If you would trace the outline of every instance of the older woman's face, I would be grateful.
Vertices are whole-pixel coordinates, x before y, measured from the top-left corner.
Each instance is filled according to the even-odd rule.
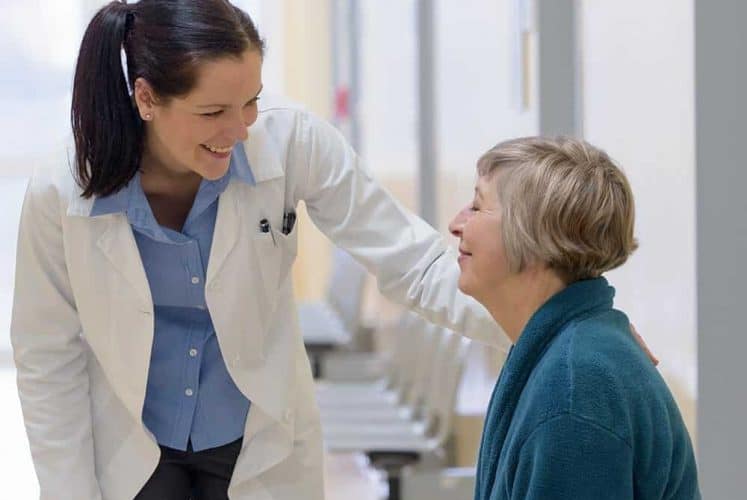
[[[501,234],[501,206],[498,199],[496,183],[500,181],[500,175],[488,177],[480,177],[476,184],[474,197],[472,203],[460,211],[449,225],[450,232],[460,240],[459,249],[459,264],[461,271],[459,286],[461,291],[474,297],[480,302],[499,286],[509,274],[505,250]]]

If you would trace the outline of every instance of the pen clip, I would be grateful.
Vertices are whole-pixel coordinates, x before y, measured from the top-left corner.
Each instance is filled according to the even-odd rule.
[[[270,233],[274,245],[277,246],[277,241],[276,243],[275,235],[268,220],[264,218],[260,220],[259,225],[260,231],[263,233]]]

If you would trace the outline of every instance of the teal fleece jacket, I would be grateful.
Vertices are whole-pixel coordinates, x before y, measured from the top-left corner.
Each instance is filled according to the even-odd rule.
[[[662,377],[630,333],[628,317],[613,308],[614,290],[603,277],[573,283],[547,301],[531,318],[508,357],[493,393],[487,414],[477,466],[475,500],[522,499],[582,500],[653,499],[700,499],[696,466],[691,442],[675,402]]]

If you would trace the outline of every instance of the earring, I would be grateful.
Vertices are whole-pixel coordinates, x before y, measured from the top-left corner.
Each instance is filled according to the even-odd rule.
[[[146,113],[143,118],[146,121],[150,121],[152,118],[152,114],[150,113]]]

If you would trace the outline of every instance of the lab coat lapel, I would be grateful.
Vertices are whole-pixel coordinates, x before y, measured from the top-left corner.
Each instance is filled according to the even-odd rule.
[[[110,349],[118,354],[113,359],[117,361],[117,367],[108,367],[107,372],[116,380],[115,389],[132,415],[139,418],[141,414],[147,382],[147,376],[153,339],[154,323],[154,314],[150,290],[145,272],[129,222],[124,214],[112,214],[107,227],[97,241],[97,246],[115,270],[123,277],[123,282],[131,284],[131,291],[122,290],[117,299],[118,304],[112,304],[111,310],[113,331],[110,342]]]
[[[269,326],[270,298],[266,292],[266,275],[263,271],[263,257],[253,243],[254,226],[251,222],[256,216],[257,209],[255,201],[249,200],[255,188],[239,182],[232,182],[220,196],[218,211],[206,278],[206,300],[229,367],[247,362],[254,363],[263,359],[263,338]]]
[[[218,209],[209,259],[206,280],[207,289],[217,288],[219,275],[233,249],[237,245],[241,228],[241,217],[239,203],[238,186],[236,182],[231,182],[219,197]]]
[[[268,252],[267,243],[262,240],[258,222],[264,218],[271,218],[266,206],[268,200],[283,193],[267,192],[271,184],[266,182],[283,176],[283,168],[277,152],[263,127],[258,126],[250,128],[250,137],[243,145],[255,183],[254,187],[242,182],[232,181],[220,197],[206,280],[206,294],[213,319],[219,332],[223,325],[225,338],[235,337],[228,334],[227,329],[235,330],[237,324],[246,329],[250,324],[254,333],[248,349],[239,349],[234,352],[244,352],[250,359],[259,360],[263,359],[262,338],[267,329],[277,286],[278,266],[274,258],[278,252]]]
[[[255,221],[253,227],[250,223],[250,232],[255,258],[252,262],[259,267],[265,304],[262,312],[267,320],[275,303],[281,263],[280,258],[281,250],[278,246],[283,237],[278,231],[278,227],[273,226],[270,234],[258,232],[259,220],[266,219],[271,222],[282,216],[285,199],[285,183],[269,182],[275,179],[283,178],[285,174],[280,154],[277,149],[273,147],[274,141],[265,126],[265,121],[258,121],[250,130],[249,139],[243,144],[256,184],[250,197],[241,201],[244,205],[244,212],[250,216],[250,221]],[[265,320],[263,326],[268,326]]]
[[[109,225],[97,241],[97,245],[107,258],[112,266],[129,282],[137,296],[146,304],[152,304],[149,286],[145,272],[130,225],[125,214],[114,214],[109,216],[110,220]]]
[[[249,138],[243,144],[244,148],[255,182],[258,183],[283,176],[284,172],[279,151],[273,147],[274,139],[269,133],[264,124],[258,120],[249,130]]]

